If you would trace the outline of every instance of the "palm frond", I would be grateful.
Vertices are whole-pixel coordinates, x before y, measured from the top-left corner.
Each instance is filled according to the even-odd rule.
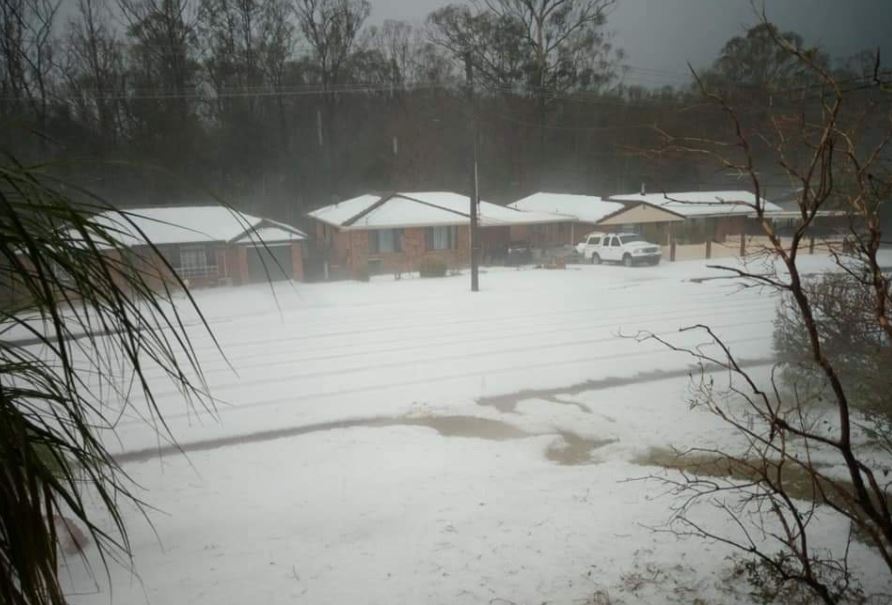
[[[128,501],[142,505],[105,443],[120,416],[129,411],[145,416],[166,440],[174,442],[148,378],[149,371],[160,371],[181,392],[187,405],[213,408],[183,312],[189,311],[216,344],[207,322],[184,285],[127,212],[119,212],[113,225],[96,217],[113,209],[104,200],[54,180],[43,166],[25,166],[7,155],[0,164],[0,491],[0,602],[13,605],[65,603],[57,575],[59,534],[53,519],[64,514],[81,524],[98,547],[102,563],[129,557],[130,546],[119,506]],[[89,514],[84,485],[112,519],[111,529],[102,529]],[[148,253],[142,256],[120,242],[123,231],[138,238]]]

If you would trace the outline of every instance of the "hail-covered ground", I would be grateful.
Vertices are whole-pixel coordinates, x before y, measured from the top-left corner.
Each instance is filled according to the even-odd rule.
[[[719,419],[700,408],[691,409],[690,357],[638,336],[649,331],[686,347],[709,343],[704,332],[678,332],[692,324],[707,324],[757,376],[766,377],[773,361],[772,326],[778,299],[770,292],[724,280],[702,260],[647,267],[571,266],[565,270],[487,269],[481,276],[481,292],[470,294],[467,274],[431,279],[379,277],[367,283],[276,284],[193,291],[225,356],[225,360],[186,310],[215,404],[214,411],[187,408],[178,392],[157,373],[152,375],[159,406],[182,452],[170,447],[135,406],[120,419],[112,446],[147,506],[147,515],[126,507],[133,566],[111,564],[109,579],[89,546],[90,572],[76,555],[65,559],[65,574],[72,604],[417,603],[585,603],[748,602],[747,589],[728,547],[663,531],[675,501],[663,483],[646,477],[672,473],[653,465],[653,453],[673,448],[726,446],[736,439]],[[888,590],[882,565],[856,542],[852,565],[870,590]],[[837,548],[847,537],[846,525],[829,515],[814,536],[820,543]],[[717,509],[706,505],[694,511],[707,527],[734,531]],[[812,273],[830,268],[827,257],[806,257],[802,265]]]

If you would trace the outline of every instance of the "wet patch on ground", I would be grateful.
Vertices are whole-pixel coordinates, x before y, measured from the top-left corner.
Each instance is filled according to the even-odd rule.
[[[586,438],[570,432],[560,431],[559,434],[564,442],[554,444],[548,447],[545,453],[547,459],[558,464],[569,466],[589,464],[593,462],[591,457],[592,451],[619,441],[615,439],[594,439]]]
[[[645,383],[688,376],[700,370],[695,366],[691,366],[687,368],[669,371],[658,370],[640,373],[626,377],[609,377],[602,379],[585,381],[568,386],[546,389],[528,389],[506,394],[480,397],[476,401],[478,405],[493,407],[503,413],[517,413],[516,409],[519,402],[529,399],[541,399],[555,403],[577,405],[583,411],[591,412],[590,408],[578,402],[566,399],[569,396],[576,395],[586,392]],[[739,361],[740,367],[753,367],[770,365],[775,362],[775,358],[759,358]],[[716,366],[714,368],[706,367],[706,371],[719,371],[723,368]]]
[[[556,463],[566,465],[590,463],[590,451],[614,441],[590,439],[565,431],[545,432],[528,432],[507,422],[471,416],[456,415],[452,416],[415,416],[362,418],[328,422],[217,438],[176,445],[169,445],[125,452],[114,457],[119,464],[149,460],[161,457],[209,450],[299,436],[312,433],[362,427],[369,428],[383,428],[403,426],[430,427],[443,437],[475,438],[496,441],[501,441],[556,434],[563,438],[563,443],[547,448],[546,457]]]
[[[655,466],[699,477],[719,478],[742,483],[759,481],[762,476],[770,476],[774,482],[781,478],[786,493],[792,497],[808,501],[814,499],[821,501],[827,498],[834,500],[840,497],[836,489],[830,485],[830,481],[821,477],[815,477],[800,466],[788,462],[781,467],[776,462],[756,459],[740,458],[733,458],[718,452],[701,452],[697,451],[681,452],[667,448],[652,448],[646,453],[633,459],[632,463],[644,466]],[[833,477],[832,484],[850,494],[852,493],[852,483]],[[812,462],[812,466],[819,472],[828,468],[828,465]]]
[[[568,398],[563,398],[558,396],[546,397],[545,400],[554,403],[564,405],[569,405],[578,408],[582,412],[586,413],[591,414],[592,412],[591,408],[586,405],[582,403]]]

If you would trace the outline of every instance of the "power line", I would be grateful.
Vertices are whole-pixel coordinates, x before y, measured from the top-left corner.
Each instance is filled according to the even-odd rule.
[[[496,112],[487,112],[487,116],[498,118],[498,119],[519,125],[539,128],[538,127],[542,126],[550,130],[592,132],[604,132],[616,130],[643,129],[653,129],[653,124],[641,124],[606,126],[578,126],[541,124],[537,122],[519,119],[508,115]]]
[[[458,93],[460,88],[455,84],[447,84],[440,81],[429,81],[416,83],[390,84],[354,82],[324,88],[317,85],[294,85],[272,89],[267,87],[229,86],[218,89],[208,86],[203,90],[195,88],[184,92],[153,91],[149,88],[135,89],[131,92],[118,94],[100,94],[95,90],[87,90],[80,94],[75,92],[49,95],[57,100],[76,100],[82,98],[82,94],[90,94],[91,100],[105,101],[174,100],[178,99],[189,100],[214,101],[220,99],[257,97],[262,98],[320,96],[335,94],[364,94],[377,92],[402,93],[430,90],[448,91]],[[658,100],[647,100],[635,101],[620,97],[608,97],[596,91],[574,90],[561,92],[553,88],[544,88],[497,85],[485,87],[490,92],[528,96],[544,92],[553,99],[596,105],[620,107],[641,107],[652,108]],[[861,83],[860,85],[841,89],[844,94],[888,86],[888,81],[877,82],[872,76],[863,76],[836,81],[838,85]],[[764,92],[773,96],[783,96],[815,89],[828,90],[826,82]],[[13,102],[23,99],[10,95],[0,96],[1,101]]]

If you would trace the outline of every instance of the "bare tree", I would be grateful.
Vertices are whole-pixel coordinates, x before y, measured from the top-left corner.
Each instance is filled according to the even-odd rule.
[[[525,68],[529,63],[529,53],[523,38],[524,34],[520,23],[488,10],[483,10],[463,4],[451,4],[434,11],[428,18],[430,41],[447,51],[453,61],[463,66],[466,55],[470,56],[481,84],[491,90],[498,92],[523,90]]]
[[[875,96],[881,85],[878,68],[873,81],[841,84],[818,58],[765,22],[762,31],[770,35],[775,53],[816,79],[819,85],[785,91],[800,107],[796,112],[773,105],[769,110],[770,131],[748,129],[737,109],[698,80],[704,95],[724,112],[730,124],[731,139],[665,135],[662,151],[712,158],[723,170],[748,180],[757,198],[751,209],[767,241],[761,256],[742,266],[719,266],[743,286],[767,288],[782,295],[785,312],[795,313],[805,351],[794,360],[780,360],[769,381],[760,380],[743,366],[720,336],[703,324],[684,329],[705,331],[711,346],[688,349],[649,333],[639,336],[691,354],[702,365],[693,403],[717,415],[742,439],[740,448],[695,448],[683,452],[678,466],[692,471],[667,480],[681,497],[671,527],[675,531],[714,539],[737,548],[750,557],[753,573],[779,587],[800,586],[825,603],[835,603],[856,593],[849,565],[849,552],[855,537],[874,551],[892,574],[892,510],[889,499],[889,459],[875,455],[858,426],[871,421],[858,410],[857,387],[845,372],[845,360],[828,345],[830,335],[811,279],[800,267],[800,257],[822,209],[845,209],[849,219],[848,252],[830,247],[839,274],[869,310],[865,317],[885,346],[892,346],[890,278],[877,259],[882,237],[878,212],[891,192],[888,143],[892,136],[892,106],[888,93]],[[781,238],[765,209],[762,178],[753,153],[757,143],[768,148],[775,163],[799,189],[798,224],[789,239]],[[820,396],[829,408],[782,379],[787,363],[806,358],[822,385]],[[849,524],[848,538],[835,545],[820,544],[815,534],[832,510]],[[698,503],[709,503],[723,510],[731,524],[723,529],[712,528],[696,515]],[[724,369],[729,380],[718,382],[714,369]],[[827,422],[816,421],[824,411],[831,415]],[[843,475],[829,471],[833,467],[844,469]],[[880,130],[881,136],[863,136]]]
[[[380,56],[386,67],[386,81],[396,90],[402,89],[409,81],[412,76],[414,60],[413,51],[413,27],[408,23],[403,21],[387,20],[380,27],[374,26],[368,29],[365,45],[375,50]]]
[[[334,194],[337,170],[335,156],[337,145],[337,137],[335,133],[335,116],[338,98],[336,87],[342,84],[346,69],[353,54],[361,29],[370,12],[370,3],[366,0],[295,0],[295,9],[300,29],[310,47],[313,61],[323,92],[323,104],[319,111],[319,142],[325,149],[330,192]]]
[[[196,19],[204,67],[209,79],[217,94],[218,112],[232,101],[224,94],[233,91],[237,92],[258,88],[262,83],[262,72],[260,65],[261,28],[264,8],[263,3],[256,0],[200,0]],[[251,103],[254,98],[246,95],[241,101]]]
[[[483,0],[472,7],[465,5],[450,5],[434,12],[429,20],[432,27],[433,39],[461,59],[469,53],[486,85],[495,90],[526,93],[535,103],[535,117],[538,128],[538,165],[541,171],[545,163],[548,113],[557,99],[578,90],[597,90],[614,79],[622,53],[614,50],[604,26],[615,0]]]
[[[52,92],[53,53],[54,49],[53,28],[60,2],[51,0],[1,0],[0,6],[0,88],[4,98],[0,105],[3,116],[20,115],[27,109],[36,120],[38,128],[45,129]]]
[[[185,134],[195,134],[192,129],[194,109],[197,64],[195,58],[195,26],[196,12],[193,0],[118,0],[119,6],[128,23],[128,34],[132,41],[131,58],[130,112],[136,119],[146,138],[163,135],[167,141],[155,141],[156,145],[177,147],[176,141],[183,142]]]
[[[115,145],[123,128],[121,108],[125,92],[125,67],[123,59],[124,48],[110,24],[110,13],[104,0],[78,0],[78,15],[69,22],[65,64],[62,72],[70,97],[74,102],[81,120],[88,125],[104,143],[103,147]]]
[[[545,128],[549,103],[569,91],[578,88],[592,88],[611,80],[614,74],[612,48],[603,29],[609,11],[616,0],[484,0],[487,7],[502,19],[518,25],[524,44],[530,51],[530,61],[527,67],[528,88],[535,98],[539,125],[539,151],[544,154],[545,144]]]
[[[287,151],[289,144],[289,127],[283,94],[286,83],[288,64],[294,52],[296,33],[291,17],[293,8],[284,0],[265,0],[262,12],[259,51],[259,65],[265,80],[276,93],[276,105],[279,123],[278,131],[282,142],[282,150]]]

